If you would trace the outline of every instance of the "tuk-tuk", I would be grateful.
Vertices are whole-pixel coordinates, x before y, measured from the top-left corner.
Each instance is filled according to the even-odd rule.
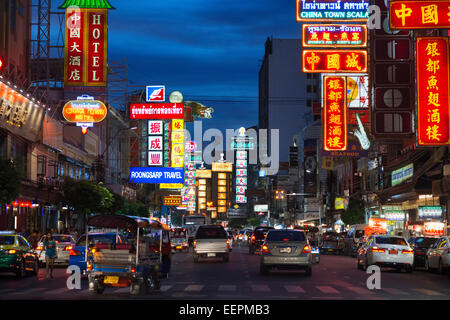
[[[170,233],[171,239],[172,252],[183,251],[181,252],[186,252],[189,250],[188,237],[187,230],[184,228],[172,228]]]
[[[130,241],[126,243],[102,243],[98,242],[89,244],[88,237],[86,237],[87,272],[89,281],[89,290],[95,294],[102,294],[106,287],[130,287],[130,294],[150,293],[160,290],[162,278],[167,277],[170,270],[171,254],[169,228],[164,224],[156,220],[118,215],[98,215],[90,218],[87,223],[87,227],[112,228],[128,233]]]

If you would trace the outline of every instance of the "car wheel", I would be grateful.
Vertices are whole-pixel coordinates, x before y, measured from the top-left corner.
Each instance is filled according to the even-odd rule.
[[[260,264],[260,274],[263,275],[268,275],[269,273],[269,267],[266,266],[262,264]]]
[[[143,286],[142,285],[138,280],[136,280],[132,282],[130,288],[130,294],[133,295],[139,295],[141,292]]]
[[[363,270],[366,271],[368,267],[368,262],[366,257],[363,267]]]
[[[254,254],[254,250],[253,247],[250,247],[249,250],[249,255],[253,255]]]
[[[17,269],[16,272],[16,277],[19,278],[23,278],[25,275],[25,270],[23,261],[21,261],[19,265],[18,271]]]
[[[198,263],[199,259],[198,255],[194,254],[193,261],[194,259],[194,263]]]
[[[412,267],[411,265],[407,267],[406,270],[407,273],[412,273],[413,271],[413,265]]]
[[[306,276],[312,276],[312,267],[310,266],[305,270],[306,272]]]
[[[39,262],[37,261],[35,261],[34,268],[31,274],[37,276],[39,271]]]
[[[442,275],[443,273],[444,275],[444,267],[442,261],[442,259],[439,259],[438,269],[438,273]]]
[[[425,259],[424,267],[425,271],[430,271],[430,269],[428,259]]]
[[[363,268],[364,267],[360,264],[360,260],[361,259],[357,258],[357,266],[358,270],[362,270]]]
[[[227,254],[223,256],[223,261],[225,262],[229,262],[229,254]]]

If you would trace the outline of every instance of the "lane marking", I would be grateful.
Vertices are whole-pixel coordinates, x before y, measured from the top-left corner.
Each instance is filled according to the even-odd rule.
[[[382,288],[382,290],[387,292],[391,294],[397,295],[398,294],[405,295],[409,295],[409,293],[405,292],[395,288]]]
[[[436,296],[441,295],[443,294],[436,291],[431,290],[427,289],[419,288],[417,289],[411,289],[413,290],[427,295]]]
[[[328,294],[333,294],[331,293],[337,294],[340,292],[338,291],[332,287],[328,286],[317,286],[315,287],[323,293]]]
[[[222,291],[221,292],[225,291],[229,292],[230,291],[236,291],[237,288],[236,285],[221,285],[218,287],[218,291]]]
[[[305,293],[305,290],[303,289],[299,286],[289,285],[285,285],[284,288],[290,293]]]
[[[204,286],[205,285],[188,285],[184,290],[184,291],[193,292],[197,292],[202,290]]]
[[[165,292],[169,290],[174,286],[171,285],[162,285],[161,288],[160,292],[161,290],[161,292]]]
[[[359,287],[350,286],[346,288],[358,294],[363,295],[367,294],[372,295],[374,294],[374,292],[369,290],[370,289]]]
[[[252,291],[257,292],[270,292],[270,288],[266,285],[251,285]]]

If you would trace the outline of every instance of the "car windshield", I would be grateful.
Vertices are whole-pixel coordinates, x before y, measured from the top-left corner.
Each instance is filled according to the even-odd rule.
[[[72,242],[72,236],[59,235],[56,235],[52,237],[56,240],[54,241],[61,242]]]
[[[415,241],[415,246],[417,247],[424,248],[428,248],[437,240],[434,238],[430,238],[420,237],[422,238],[417,238]]]
[[[103,234],[97,234],[95,235],[90,235],[88,236],[88,240],[90,244],[102,243],[106,243],[111,244],[116,242],[116,235],[114,234],[109,235]],[[86,236],[84,235],[82,236],[81,236],[77,242],[77,245],[81,246],[85,245],[86,241]]]
[[[222,228],[209,228],[201,227],[200,229],[199,227],[196,237],[198,239],[223,239],[227,238],[227,236],[224,229]]]
[[[1,236],[0,239],[0,245],[14,245],[15,239],[15,237],[13,236]]]
[[[267,232],[271,229],[267,228],[258,228],[260,229],[256,229],[254,232],[255,237],[264,237],[265,234],[267,234]]]
[[[305,237],[304,232],[300,231],[288,230],[277,231],[279,230],[275,231],[270,231],[267,236],[266,240],[270,242],[287,241],[305,241]]]
[[[406,246],[407,244],[405,240],[401,238],[393,237],[377,237],[376,239],[376,243],[379,244],[383,244],[398,245],[402,245]]]
[[[355,234],[355,238],[359,238],[364,236],[364,230],[356,230]]]

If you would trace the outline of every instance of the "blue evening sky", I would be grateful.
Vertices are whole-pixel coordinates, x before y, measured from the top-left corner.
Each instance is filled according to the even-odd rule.
[[[256,125],[258,121],[258,73],[264,54],[264,45],[267,37],[282,38],[301,38],[301,26],[296,22],[295,11],[296,0],[265,0],[255,1],[229,0],[225,1],[209,0],[135,0],[131,1],[119,0],[109,1],[117,9],[109,11],[109,24],[108,55],[110,60],[119,60],[128,57],[129,65],[129,79],[132,86],[138,89],[148,84],[166,85],[167,93],[177,89],[184,94],[186,100],[193,100],[214,108],[213,119],[203,121],[203,129],[213,127],[222,130]]]

